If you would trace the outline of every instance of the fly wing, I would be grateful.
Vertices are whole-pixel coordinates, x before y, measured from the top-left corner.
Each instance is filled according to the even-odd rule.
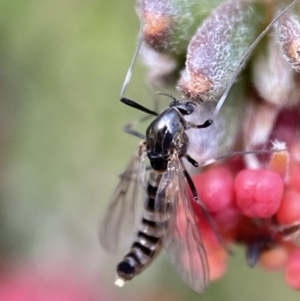
[[[125,171],[120,176],[120,180],[111,199],[107,210],[102,221],[100,229],[100,239],[101,243],[106,250],[113,253],[130,248],[131,240],[137,229],[142,213],[145,196],[145,165],[144,161],[145,157],[145,147],[142,142],[131,159]]]
[[[157,193],[155,208],[155,213],[157,217],[157,222],[163,226],[163,245],[169,256],[171,263],[182,278],[189,286],[197,292],[201,292],[209,285],[209,268],[206,254],[193,209],[190,203],[188,196],[185,179],[181,163],[178,158],[169,162],[167,172],[163,174]],[[163,217],[167,220],[163,224]]]

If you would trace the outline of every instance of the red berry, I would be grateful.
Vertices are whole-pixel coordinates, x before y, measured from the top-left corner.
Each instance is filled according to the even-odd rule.
[[[300,163],[300,141],[298,141],[289,148],[290,152],[291,160],[292,161],[295,163]]]
[[[287,184],[288,187],[294,190],[296,190],[300,192],[300,164],[295,163],[291,162],[289,177],[289,180]]]
[[[210,277],[210,281],[216,280],[220,278],[226,273],[227,267],[228,254],[226,252],[223,248],[220,248],[213,253],[209,253],[207,257],[209,265]]]
[[[297,290],[300,290],[300,276],[299,278],[300,272],[300,249],[297,249],[291,254],[287,262],[285,274],[285,279],[288,285],[293,288]]]
[[[234,237],[235,229],[239,226],[240,222],[242,216],[240,210],[237,208],[229,207],[224,210],[217,212],[213,214],[214,220],[216,221],[219,226],[220,232],[221,232],[223,236],[230,238]]]
[[[287,225],[288,225],[292,224],[296,222],[300,222],[300,192],[295,191],[291,190],[287,190],[284,194],[279,208],[276,214],[277,220],[280,224]]]
[[[283,187],[284,187],[282,178],[276,173],[266,170],[251,170],[247,169],[240,172],[237,176],[235,180],[236,201],[238,207],[242,212],[245,215],[252,218],[268,218],[275,214],[279,207],[283,192]]]
[[[282,268],[283,268],[287,261],[288,257],[288,253],[287,249],[280,245],[276,247],[269,250],[263,252],[260,257],[259,261],[260,263],[265,269],[270,270],[276,270]]]
[[[218,233],[216,233],[209,222],[205,219],[201,221],[199,221],[199,226],[202,237],[206,252],[209,254],[210,253],[212,253],[219,249],[221,246],[219,241],[218,240],[217,235],[220,235],[219,230],[220,229],[217,229]]]
[[[200,198],[206,206],[210,212],[216,212],[224,209],[232,205],[233,201],[234,194],[233,183],[233,179],[231,174],[226,168],[222,167],[213,167],[204,173],[199,175],[196,175],[193,179],[198,192]]]

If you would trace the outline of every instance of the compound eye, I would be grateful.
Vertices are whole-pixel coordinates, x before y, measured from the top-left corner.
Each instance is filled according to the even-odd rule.
[[[196,103],[195,103],[188,101],[187,100],[186,105],[194,107],[196,107]]]
[[[194,111],[194,106],[196,106],[195,104],[191,102],[187,102],[186,105],[186,114],[189,115],[193,113]]]
[[[179,110],[183,115],[189,115],[193,113],[194,112],[194,108],[195,104],[190,102],[188,102],[184,103],[184,106],[180,107]]]

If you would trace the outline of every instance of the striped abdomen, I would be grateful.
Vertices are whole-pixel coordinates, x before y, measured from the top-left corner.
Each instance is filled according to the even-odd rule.
[[[137,235],[129,253],[124,258],[117,266],[117,273],[120,278],[126,281],[131,279],[143,271],[153,260],[157,256],[161,249],[162,241],[162,229],[155,220],[154,213],[155,198],[160,181],[162,175],[156,175],[156,173],[151,171],[147,189],[148,195],[145,204],[142,218]]]

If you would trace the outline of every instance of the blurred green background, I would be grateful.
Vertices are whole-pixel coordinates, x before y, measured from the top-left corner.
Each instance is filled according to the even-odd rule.
[[[1,231],[0,238],[1,280],[15,271],[10,278],[13,290],[18,290],[18,281],[14,281],[21,274],[29,278],[33,274],[52,283],[54,291],[58,282],[62,285],[73,277],[89,292],[93,291],[93,298],[87,296],[77,300],[197,300],[286,300],[299,300],[299,294],[286,287],[282,273],[267,273],[258,267],[252,270],[247,267],[241,249],[230,261],[230,267],[226,277],[215,283],[201,296],[192,292],[177,276],[168,263],[165,255],[161,256],[150,268],[121,290],[113,286],[115,265],[122,255],[114,256],[104,253],[101,249],[97,235],[100,217],[107,206],[109,198],[117,181],[117,174],[123,170],[139,140],[122,132],[123,125],[140,116],[135,110],[126,107],[118,101],[120,90],[135,47],[139,24],[134,9],[134,1],[82,0],[23,1],[1,0],[0,5],[0,183],[0,221]],[[126,96],[148,105],[151,97],[144,83],[145,68],[137,64]],[[46,295],[45,284],[41,284],[40,291]],[[39,280],[33,280],[38,290]],[[76,300],[66,297],[60,300]],[[32,299],[28,300],[46,300],[46,298]],[[11,300],[26,300],[20,297]],[[0,300],[2,290],[0,280]]]

